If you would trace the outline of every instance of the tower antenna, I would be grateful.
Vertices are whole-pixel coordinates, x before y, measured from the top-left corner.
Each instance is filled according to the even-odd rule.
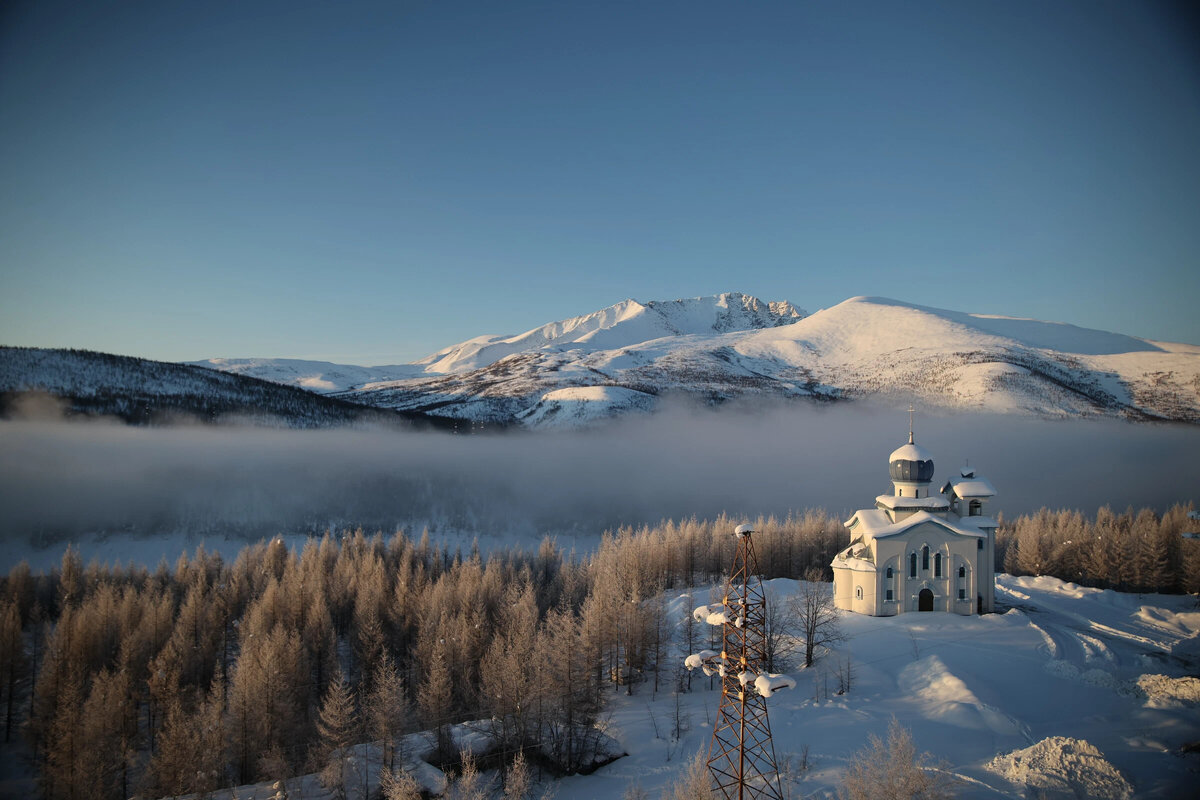
[[[766,672],[765,638],[766,598],[762,586],[752,539],[753,527],[741,524],[734,532],[738,541],[734,564],[726,584],[721,605],[698,607],[693,616],[722,627],[722,650],[719,654],[709,651],[689,656],[686,662],[687,668],[702,667],[706,674],[718,673],[721,677],[721,700],[710,746],[707,763],[714,787],[725,800],[783,800],[765,699],[777,691],[796,686],[793,678]]]

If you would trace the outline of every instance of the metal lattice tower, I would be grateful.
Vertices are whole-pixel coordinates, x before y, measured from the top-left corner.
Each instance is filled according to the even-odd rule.
[[[720,659],[715,659],[722,682],[721,700],[707,761],[715,788],[728,800],[782,800],[765,697],[755,688],[755,678],[765,674],[765,631],[766,600],[760,579],[750,526],[739,526],[735,532],[738,542],[733,568],[725,587],[723,602],[726,611]]]

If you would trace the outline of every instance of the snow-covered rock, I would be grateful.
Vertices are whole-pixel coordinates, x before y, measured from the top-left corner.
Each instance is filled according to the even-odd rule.
[[[1117,768],[1111,764],[1097,748],[1084,740],[1054,735],[1029,747],[996,757],[987,765],[987,769],[1006,778],[1016,785],[1025,787],[1026,796],[1056,800],[1130,800],[1133,796],[1133,788]]]
[[[1200,705],[1200,678],[1191,676],[1173,677],[1160,674],[1143,674],[1137,678],[1136,684],[1138,688],[1147,698],[1145,705],[1156,708],[1187,707]]]

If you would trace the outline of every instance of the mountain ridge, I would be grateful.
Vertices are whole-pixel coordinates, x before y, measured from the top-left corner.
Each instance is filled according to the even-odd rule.
[[[653,411],[666,396],[682,395],[710,405],[743,398],[831,401],[878,397],[888,402],[1055,417],[1115,416],[1138,420],[1200,421],[1200,346],[1153,341],[1056,322],[945,310],[882,297],[858,296],[810,314],[786,301],[768,303],[746,294],[733,292],[706,297],[644,302],[628,299],[591,313],[551,322],[516,335],[474,337],[409,364],[369,367],[287,359],[213,359],[184,365],[257,378],[356,404],[442,420],[531,427],[575,427],[626,413]]]
[[[491,422],[579,423],[656,406],[655,397],[683,393],[713,404],[752,395],[833,400],[888,396],[934,406],[1053,416],[1121,416],[1137,419],[1200,421],[1200,347],[1162,343],[1060,323],[943,310],[884,298],[856,297],[782,325],[708,334],[690,333],[575,351],[552,347],[531,348],[468,371],[366,384],[336,394],[372,404]],[[564,405],[562,390],[612,386],[625,391],[599,394],[590,405],[577,393]]]

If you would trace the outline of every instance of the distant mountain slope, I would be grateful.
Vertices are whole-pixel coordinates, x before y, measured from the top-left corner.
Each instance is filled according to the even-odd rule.
[[[187,420],[209,422],[235,419],[300,428],[311,428],[367,422],[407,424],[425,419],[421,414],[378,409],[254,378],[193,366],[78,350],[0,347],[0,416],[30,412],[50,397],[53,410],[67,415],[110,416],[138,424]]]
[[[265,408],[297,425],[325,425],[366,413],[360,406],[313,404],[341,400],[436,419],[534,427],[571,427],[619,414],[652,411],[665,395],[684,395],[710,404],[746,397],[835,400],[881,397],[893,402],[1057,417],[1101,415],[1138,419],[1200,422],[1200,346],[1156,342],[1059,323],[950,311],[876,297],[857,297],[810,315],[785,302],[765,303],[747,295],[732,293],[670,302],[628,300],[593,313],[548,324],[512,337],[477,337],[405,366],[362,367],[283,359],[215,359],[201,363],[221,371],[91,354],[86,364],[68,360],[63,351],[5,351],[0,364],[0,391],[27,384],[69,397],[75,409],[104,408],[126,419],[144,419],[140,406],[183,410],[203,417]],[[223,372],[250,382],[252,376],[291,385],[292,395],[270,394],[271,383],[218,384]],[[32,353],[59,353],[43,363]],[[323,399],[297,386],[325,392]]]
[[[641,303],[631,299],[589,314],[553,322],[514,336],[480,336],[441,350],[412,364],[368,367],[291,359],[251,358],[213,358],[192,364],[296,386],[318,392],[344,392],[393,381],[468,373],[491,365],[507,356],[539,349],[578,350],[593,351],[627,346],[653,339],[695,334],[701,335],[767,328],[793,323],[807,314],[786,301],[767,303],[737,292],[708,297]]]
[[[401,365],[365,367],[320,361],[279,358],[214,358],[187,363],[192,366],[197,366],[298,387],[312,392],[323,393],[348,390],[367,383],[402,379],[421,376],[425,370],[415,365]]]
[[[726,293],[720,295],[670,301],[653,301],[643,304],[631,299],[590,314],[548,324],[513,337],[479,337],[443,350],[414,363],[425,366],[427,372],[442,374],[462,374],[486,367],[510,355],[546,348],[562,350],[581,349],[594,351],[624,347],[659,338],[692,335],[707,335],[775,327],[792,323],[806,315],[788,302],[765,303],[753,297],[739,293]]]
[[[848,399],[883,395],[930,405],[1052,416],[1117,415],[1138,419],[1200,420],[1200,347],[1160,343],[1058,323],[947,311],[879,298],[858,297],[784,325],[702,333],[692,327],[668,336],[653,328],[643,342],[630,335],[611,347],[598,336],[581,337],[580,347],[544,345],[517,352],[469,371],[367,384],[340,395],[370,404],[475,420],[551,425],[562,416],[581,420],[653,407],[656,397],[671,393],[692,395],[711,403],[755,395],[789,398]],[[561,390],[611,386],[625,391],[570,395],[569,412]],[[465,342],[421,363],[439,364],[470,349]],[[590,411],[582,411],[583,397],[593,397]]]

